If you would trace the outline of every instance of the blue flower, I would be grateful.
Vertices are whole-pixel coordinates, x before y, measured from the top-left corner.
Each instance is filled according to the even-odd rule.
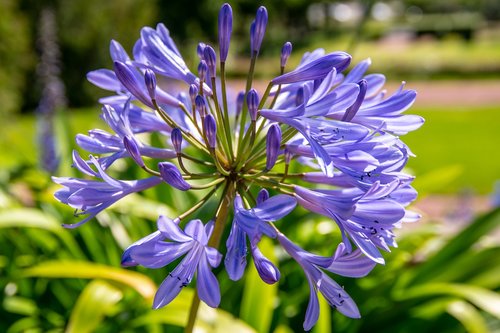
[[[225,266],[229,276],[233,280],[239,280],[242,276],[246,267],[247,245],[247,237],[249,238],[251,246],[251,252],[257,269],[262,279],[267,283],[275,283],[279,278],[279,271],[269,260],[262,255],[257,245],[263,234],[274,239],[276,236],[276,231],[269,223],[277,220],[287,215],[295,208],[296,200],[292,197],[284,195],[279,195],[269,198],[266,190],[261,190],[256,207],[249,209],[245,209],[241,197],[237,196],[234,202],[234,208],[235,212],[230,234],[226,242],[227,252],[225,259]]]
[[[102,181],[62,177],[51,177],[54,182],[64,187],[55,193],[56,199],[76,209],[82,211],[77,215],[87,215],[87,217],[77,223],[71,224],[62,224],[68,228],[75,228],[85,223],[94,217],[103,210],[107,208],[127,195],[145,190],[161,183],[161,178],[153,177],[139,180],[129,181],[118,180],[107,175],[98,162],[92,155],[90,158],[91,162],[98,171],[94,171],[74,150],[73,155],[74,165],[82,172],[88,175],[102,179]]]
[[[346,251],[344,244],[340,243],[334,256],[329,258],[312,254],[304,250],[292,242],[282,233],[278,233],[277,237],[284,250],[302,267],[307,278],[310,289],[310,297],[303,326],[306,331],[310,330],[318,320],[319,314],[319,304],[317,294],[318,290],[323,295],[329,304],[347,317],[355,318],[359,318],[360,314],[356,305],[350,296],[345,292],[343,288],[339,285],[322,270],[326,270],[339,275],[350,277],[362,277],[368,274],[372,270],[375,265],[358,250],[350,253]]]
[[[197,275],[198,294],[209,306],[217,306],[221,300],[218,283],[211,269],[219,264],[222,255],[217,250],[222,240],[226,243],[225,267],[230,280],[239,280],[244,274],[249,253],[262,280],[272,285],[282,276],[276,265],[261,253],[258,243],[265,237],[275,240],[293,257],[305,272],[311,291],[304,328],[311,329],[318,317],[318,291],[339,311],[349,317],[359,317],[360,313],[350,296],[326,272],[352,277],[364,276],[378,263],[384,263],[382,252],[397,246],[393,229],[420,218],[407,207],[418,195],[411,185],[414,177],[404,172],[409,159],[414,156],[400,136],[421,127],[424,120],[419,116],[404,113],[415,102],[416,92],[403,85],[388,98],[384,89],[385,76],[377,73],[367,74],[371,59],[363,60],[347,71],[353,57],[345,52],[326,53],[322,48],[305,53],[296,68],[285,68],[292,49],[291,42],[284,43],[279,60],[279,75],[270,81],[265,91],[258,91],[253,83],[253,75],[268,25],[268,12],[260,6],[250,27],[250,60],[247,83],[243,91],[234,91],[227,83],[225,69],[233,27],[232,8],[225,3],[219,12],[218,27],[218,47],[199,42],[196,51],[200,62],[191,72],[165,26],[143,27],[130,56],[118,42],[112,41],[109,48],[114,70],[99,69],[86,75],[90,82],[115,94],[101,99],[102,116],[110,130],[95,129],[76,137],[80,147],[97,156],[85,161],[75,152],[72,161],[79,171],[95,179],[53,178],[64,187],[55,193],[56,198],[88,215],[72,227],[80,225],[125,196],[164,183],[186,192],[198,201],[172,221],[162,216],[158,221],[158,230],[130,246],[123,255],[123,266],[141,265],[151,268],[163,267],[182,257],[181,261],[160,286],[154,302],[155,308],[166,305]],[[288,240],[275,223],[293,210],[297,203],[309,212],[330,217],[337,225],[342,241],[333,257],[322,257],[307,252]],[[112,169],[120,166],[116,161],[130,156],[136,163],[128,163],[144,174],[136,180],[118,180],[110,176]],[[218,200],[214,221],[204,224],[199,220],[191,220],[182,231],[178,224],[189,216],[199,215],[201,206]],[[229,216],[233,216],[228,237],[223,239]],[[202,190],[203,196],[190,193],[194,190]],[[170,80],[180,81],[173,85],[165,84]]]
[[[213,221],[205,225],[199,220],[193,220],[187,223],[183,231],[178,225],[179,219],[172,220],[160,215],[157,224],[158,230],[133,244],[126,249],[122,257],[122,266],[129,266],[141,265],[150,268],[161,268],[184,256],[184,257],[172,272],[170,272],[160,286],[155,296],[153,308],[157,309],[167,305],[178,295],[182,288],[190,284],[196,272],[197,275],[197,291],[201,300],[212,307],[217,307],[220,302],[220,291],[218,282],[211,269],[217,267],[221,261],[222,255],[214,248],[207,245],[213,229]]]

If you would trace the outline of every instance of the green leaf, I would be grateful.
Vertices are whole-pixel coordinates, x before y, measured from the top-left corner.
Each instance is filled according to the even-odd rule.
[[[167,324],[184,327],[186,326],[194,292],[194,290],[190,288],[184,288],[174,300],[166,306],[157,310],[152,310],[146,314],[135,319],[132,323],[132,327],[137,327],[146,326],[152,324]]]
[[[275,300],[277,296],[277,284],[269,285],[263,282],[255,268],[252,261],[250,261],[246,272],[245,285],[241,306],[240,318],[256,329],[259,333],[265,333],[269,332],[272,317],[274,309]],[[264,238],[259,242],[259,248],[266,257],[273,262],[277,262],[273,250],[273,245],[270,239]]]
[[[48,261],[31,268],[22,271],[22,276],[27,277],[65,278],[103,279],[119,283],[130,287],[134,289],[149,302],[151,302],[156,291],[156,285],[150,278],[140,273],[123,269],[88,262],[70,261],[60,260],[62,261]]]
[[[151,310],[146,314],[134,320],[131,325],[135,328],[141,327],[153,324],[166,324],[185,327],[187,323],[192,300],[194,294],[194,290],[190,288],[185,288],[169,305],[157,310]],[[225,311],[208,307],[205,303],[201,303],[198,312],[195,328],[198,330],[209,333],[224,333],[229,332],[254,333],[255,331],[245,323]]]
[[[461,322],[466,329],[470,333],[488,333],[489,330],[484,320],[479,311],[474,307],[468,303],[463,301],[455,301],[448,305],[447,312]]]
[[[45,229],[56,233],[60,233],[64,231],[60,223],[51,216],[43,213],[39,210],[28,208],[18,208],[16,209],[12,209],[0,211],[0,228],[11,228],[18,227],[23,228],[27,227]]]
[[[60,222],[55,219],[54,217],[39,210],[31,208],[15,208],[17,209],[12,209],[0,211],[0,228],[36,228],[46,230],[51,232],[58,236],[75,257],[83,258],[83,254],[77,244],[65,228],[62,227]]]
[[[413,278],[409,281],[411,285],[424,282],[432,279],[436,271],[442,270],[468,249],[474,245],[480,238],[488,233],[499,225],[500,225],[500,208],[499,208],[481,217],[476,220],[454,237],[441,249],[433,256],[428,259],[424,264],[417,269]]]
[[[500,319],[500,295],[495,292],[476,286],[463,284],[439,283],[428,283],[428,284],[416,286],[405,290],[401,290],[393,296],[398,300],[403,300],[416,299],[431,296],[449,295],[459,297],[468,301],[483,310]]]
[[[27,298],[16,296],[6,297],[3,302],[3,307],[5,311],[12,313],[28,316],[34,315],[38,313],[38,309],[36,303],[32,300]]]
[[[104,281],[98,280],[94,280],[87,285],[80,295],[72,311],[66,331],[66,333],[82,333],[93,332],[100,324],[106,315],[110,313],[116,304],[121,300],[123,295],[121,291],[115,287]]]

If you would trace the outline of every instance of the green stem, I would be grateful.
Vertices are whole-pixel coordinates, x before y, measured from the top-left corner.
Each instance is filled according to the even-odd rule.
[[[252,55],[251,59],[249,72],[247,76],[246,86],[245,91],[245,96],[243,106],[241,113],[240,126],[238,142],[238,151],[240,150],[243,137],[245,124],[248,111],[248,107],[246,103],[246,97],[248,93],[248,92],[251,88],[253,80],[253,76],[257,57],[257,53],[256,52]]]
[[[228,181],[224,190],[222,199],[217,210],[215,224],[214,229],[208,243],[208,246],[218,249],[220,242],[231,206],[234,199],[235,193],[234,184],[230,181]],[[196,319],[200,301],[199,297],[196,291],[195,291],[188,319],[188,322],[185,329],[185,333],[192,333]]]
[[[224,117],[223,119],[224,123],[224,127],[227,141],[229,146],[230,160],[232,163],[234,160],[234,156],[232,140],[232,136],[230,130],[229,116],[228,109],[227,100],[226,83],[225,66],[225,62],[220,62],[221,80],[222,97],[223,101],[223,107]]]

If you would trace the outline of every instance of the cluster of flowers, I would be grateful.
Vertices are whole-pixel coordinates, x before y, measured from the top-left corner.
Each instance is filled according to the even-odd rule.
[[[75,138],[80,147],[98,156],[85,160],[75,152],[73,156],[74,166],[93,180],[55,177],[54,181],[63,186],[54,196],[87,216],[79,222],[65,226],[73,228],[87,222],[100,212],[125,196],[165,183],[181,191],[201,190],[207,193],[192,208],[173,219],[160,216],[157,223],[158,230],[129,246],[122,256],[122,266],[163,267],[184,257],[158,288],[153,307],[163,307],[173,300],[184,286],[189,285],[196,272],[198,297],[213,308],[220,304],[219,284],[212,270],[222,261],[219,245],[227,221],[233,216],[223,262],[230,280],[240,280],[246,268],[248,245],[256,269],[264,282],[272,284],[280,279],[279,269],[258,248],[262,236],[276,239],[282,247],[304,270],[311,292],[304,325],[306,331],[313,327],[319,316],[318,290],[331,305],[346,316],[355,318],[361,316],[353,300],[326,272],[349,277],[364,277],[375,265],[385,263],[380,250],[388,251],[396,245],[393,229],[404,223],[418,220],[418,214],[405,209],[418,195],[411,185],[413,177],[402,172],[411,153],[398,136],[418,128],[424,123],[420,116],[401,114],[415,101],[416,93],[402,86],[388,98],[382,88],[386,78],[380,74],[365,74],[371,62],[365,59],[345,74],[352,57],[344,52],[327,53],[321,49],[305,54],[297,68],[285,73],[285,66],[292,50],[290,42],[284,44],[280,58],[281,75],[272,79],[263,94],[252,88],[253,72],[267,25],[267,10],[260,6],[250,29],[251,60],[246,89],[228,101],[225,76],[225,68],[232,28],[232,8],[224,3],[219,14],[219,63],[214,48],[204,43],[198,45],[199,64],[196,75],[189,70],[164,25],[143,28],[130,57],[118,42],[112,40],[110,48],[115,70],[101,69],[88,73],[89,82],[117,94],[102,99],[102,117],[114,132],[96,129]],[[309,253],[288,239],[273,223],[291,212],[297,205],[332,219],[338,226],[343,239],[331,256],[325,257]],[[150,177],[138,180],[117,180],[108,175],[107,169],[120,158],[132,158]],[[220,199],[213,221],[205,223],[198,219],[183,222],[208,201]],[[172,94],[162,89],[156,80],[157,75],[187,84],[186,91]],[[169,139],[170,148],[150,146],[143,133],[156,133]],[[307,172],[290,173],[290,163],[300,163]],[[147,166],[156,160],[155,167]]]

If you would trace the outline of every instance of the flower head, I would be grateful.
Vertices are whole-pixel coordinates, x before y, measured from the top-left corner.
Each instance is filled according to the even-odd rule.
[[[191,72],[164,24],[143,28],[130,56],[118,42],[112,41],[109,48],[114,70],[100,69],[86,75],[90,82],[115,94],[102,99],[102,117],[111,130],[91,130],[88,135],[77,135],[77,142],[82,148],[100,156],[85,161],[75,152],[73,161],[78,170],[94,179],[53,178],[64,187],[56,193],[56,198],[88,215],[85,219],[71,226],[81,225],[115,202],[128,195],[155,186],[169,186],[182,191],[203,191],[193,206],[173,220],[163,217],[158,218],[158,230],[133,244],[125,250],[122,260],[124,266],[142,265],[151,268],[163,267],[181,258],[180,262],[159,287],[154,302],[154,308],[165,306],[197,275],[198,296],[209,305],[216,307],[220,302],[219,284],[211,269],[218,266],[222,256],[217,250],[222,240],[226,246],[224,265],[230,280],[239,280],[245,273],[249,251],[260,278],[268,284],[275,283],[282,277],[277,265],[263,255],[259,248],[260,241],[267,237],[283,248],[298,264],[304,272],[311,291],[303,329],[311,330],[319,315],[318,290],[335,309],[347,316],[357,318],[360,314],[355,303],[330,275],[335,274],[350,277],[363,277],[378,263],[384,263],[382,252],[397,246],[393,230],[420,217],[406,208],[417,196],[411,185],[414,177],[403,172],[407,162],[413,155],[400,136],[419,128],[424,121],[421,117],[404,113],[416,99],[416,92],[402,86],[388,98],[382,88],[386,78],[381,74],[365,74],[372,62],[367,58],[348,70],[353,58],[343,51],[328,53],[321,49],[305,53],[296,69],[285,69],[292,50],[291,42],[284,43],[279,60],[280,75],[271,79],[265,91],[258,91],[253,83],[253,72],[257,63],[268,21],[267,9],[259,7],[250,28],[251,61],[245,91],[236,92],[226,85],[225,69],[233,25],[232,8],[224,3],[218,17],[218,48],[202,43],[197,46],[198,66]],[[280,220],[292,212],[298,204],[309,212],[322,215],[333,220],[342,239],[334,255],[327,257],[311,254],[289,240],[280,230]],[[146,176],[135,180],[118,180],[107,174],[117,160],[130,157]],[[211,201],[218,201],[214,221],[204,224],[199,218],[185,222],[187,217],[199,214],[199,208]],[[227,239],[223,240],[224,229],[232,211],[233,218]],[[187,84],[163,87],[164,78]]]

